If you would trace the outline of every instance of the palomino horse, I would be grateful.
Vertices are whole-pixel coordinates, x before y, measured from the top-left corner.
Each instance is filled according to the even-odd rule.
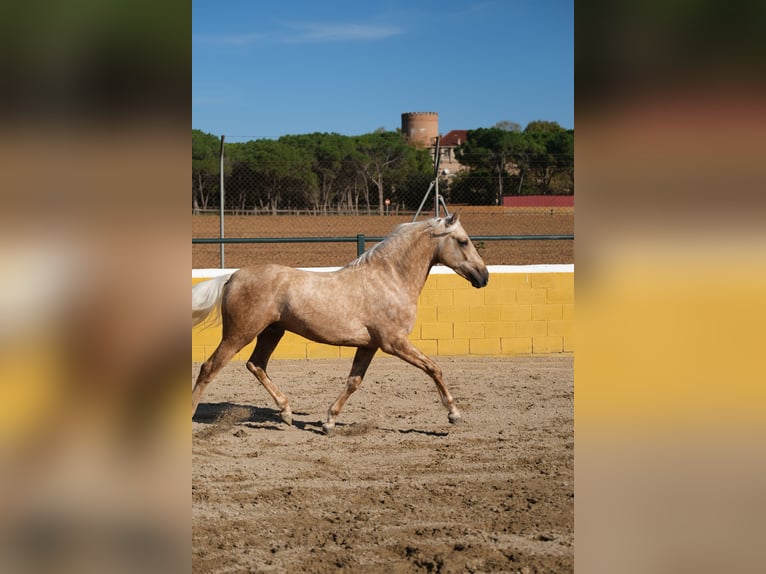
[[[314,341],[357,348],[345,389],[329,408],[323,430],[329,435],[333,433],[337,418],[347,399],[359,387],[373,357],[378,349],[402,359],[426,372],[434,381],[451,423],[461,423],[461,415],[443,380],[441,369],[429,358],[411,344],[407,338],[415,323],[417,299],[434,264],[445,264],[478,289],[488,283],[488,270],[459,221],[457,213],[447,217],[399,225],[387,238],[344,267],[334,272],[310,272],[272,264],[243,268],[231,275],[200,283],[193,288],[193,325],[202,322],[219,303],[222,322],[222,341],[212,355],[202,366],[192,392],[192,413],[196,410],[204,390],[218,372],[237,352],[257,337],[257,343],[246,366],[273,398],[285,423],[292,424],[292,412],[287,399],[266,374],[267,362],[286,330]]]

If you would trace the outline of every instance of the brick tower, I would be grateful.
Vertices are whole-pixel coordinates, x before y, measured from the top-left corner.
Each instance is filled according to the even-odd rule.
[[[429,147],[433,145],[439,134],[438,127],[438,113],[434,112],[409,112],[401,114],[401,129],[410,144],[420,147]]]

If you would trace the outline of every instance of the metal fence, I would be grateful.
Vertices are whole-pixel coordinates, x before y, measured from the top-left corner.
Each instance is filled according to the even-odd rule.
[[[419,206],[424,206],[419,219],[434,215],[436,208],[435,193],[439,194],[451,211],[460,211],[462,222],[487,264],[573,263],[574,253],[574,207],[536,207],[512,208],[493,205],[465,204],[466,200],[489,203],[495,196],[492,181],[476,179],[474,189],[466,186],[467,174],[460,164],[448,161],[437,167],[431,175],[419,171],[375,172],[372,167],[350,164],[314,165],[306,173],[296,173],[295,166],[277,163],[250,169],[246,166],[221,163],[220,171],[213,175],[192,174],[192,263],[194,268],[233,267],[269,262],[302,267],[333,266],[343,265],[391,232],[396,225],[413,220]],[[221,203],[221,185],[224,191]]]
[[[413,213],[386,216],[346,215],[253,215],[225,214],[224,225],[226,238],[219,239],[220,218],[214,214],[192,215],[193,242],[192,263],[194,268],[221,267],[221,244],[224,252],[223,266],[231,268],[269,262],[302,267],[335,266],[343,265],[357,256],[360,248],[368,248],[392,231],[397,224],[411,221]],[[460,209],[462,223],[487,264],[517,264],[572,263],[574,259],[574,210],[565,208],[501,208],[474,206],[449,206],[453,210]]]

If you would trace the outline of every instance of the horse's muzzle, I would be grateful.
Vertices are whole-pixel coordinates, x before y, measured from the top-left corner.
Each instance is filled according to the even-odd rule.
[[[489,277],[488,268],[484,267],[480,269],[472,269],[469,271],[468,278],[471,284],[475,288],[481,288],[485,287],[488,283]]]

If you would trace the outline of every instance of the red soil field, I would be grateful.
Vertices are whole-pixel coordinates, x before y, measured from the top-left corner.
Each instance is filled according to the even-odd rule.
[[[225,237],[355,237],[358,233],[370,237],[382,237],[388,235],[397,224],[412,221],[412,215],[372,216],[252,215],[227,215],[225,219]],[[574,210],[565,208],[527,209],[485,208],[470,207],[461,210],[461,222],[470,236],[499,235],[534,235],[545,234],[558,235],[574,233]],[[268,262],[298,267],[342,266],[356,257],[356,243],[328,243],[230,244],[225,246],[225,267],[232,268]],[[521,241],[474,241],[486,264],[493,265],[503,264],[508,265],[574,263],[574,240],[525,240]],[[192,247],[192,268],[212,268],[220,266],[219,244],[197,244]],[[192,220],[192,238],[217,237],[219,232],[219,220],[217,215],[193,215]],[[367,242],[366,247],[370,247],[375,243]]]

